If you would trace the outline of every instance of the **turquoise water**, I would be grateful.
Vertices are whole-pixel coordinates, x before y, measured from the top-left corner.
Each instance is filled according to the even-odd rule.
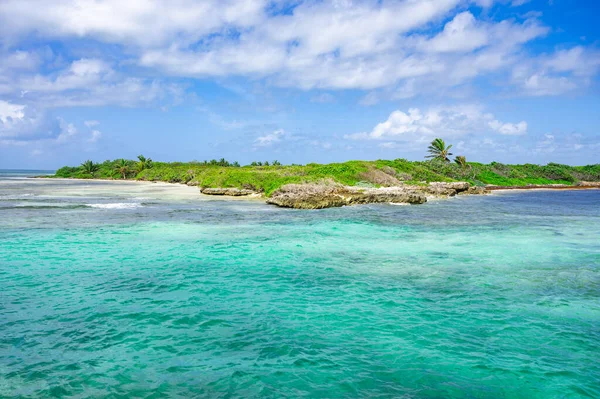
[[[255,201],[206,200],[189,187],[130,183],[76,182],[15,179],[0,182],[0,396],[143,397],[224,397],[531,398],[600,398],[600,191],[543,191],[459,198],[413,206],[372,205],[313,211],[284,210]]]

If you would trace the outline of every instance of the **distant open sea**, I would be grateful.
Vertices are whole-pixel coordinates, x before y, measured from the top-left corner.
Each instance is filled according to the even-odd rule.
[[[34,173],[0,171],[0,397],[178,397],[465,398],[600,398],[600,190],[504,192],[488,196],[466,196],[414,206],[370,205],[311,211],[280,209],[257,200],[230,200],[201,196],[196,188],[156,183],[81,181],[23,178]]]
[[[0,169],[0,179],[16,179],[30,177],[34,176],[51,175],[56,172],[53,170],[35,170],[13,169]]]

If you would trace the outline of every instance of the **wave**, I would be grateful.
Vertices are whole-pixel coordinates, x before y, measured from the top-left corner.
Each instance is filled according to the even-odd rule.
[[[45,205],[39,204],[37,205],[22,205],[4,206],[0,206],[0,210],[23,209],[75,209],[88,208],[88,205],[76,204],[64,204],[66,205],[58,204],[49,204]]]
[[[34,194],[28,193],[24,193],[26,194],[12,195],[0,195],[0,201],[20,200],[30,200],[30,198],[37,196]]]
[[[139,203],[105,203],[103,204],[87,204],[85,205],[92,208],[107,209],[134,209],[142,207],[143,205]]]
[[[87,208],[106,209],[136,209],[144,206],[144,204],[138,203],[95,203],[85,204],[63,203],[26,203],[22,204],[12,204],[8,206],[0,206],[0,210],[19,209],[83,209]]]

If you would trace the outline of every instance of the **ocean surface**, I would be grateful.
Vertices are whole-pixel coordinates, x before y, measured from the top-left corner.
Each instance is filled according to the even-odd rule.
[[[248,397],[397,398],[600,398],[600,190],[508,192],[435,201],[416,206],[371,205],[312,211],[280,209],[257,200],[230,200],[200,196],[196,188],[167,184],[29,179],[5,172],[0,177],[0,397],[200,397],[221,398]]]

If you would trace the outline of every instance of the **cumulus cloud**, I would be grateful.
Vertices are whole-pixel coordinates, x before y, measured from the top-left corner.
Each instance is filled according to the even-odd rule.
[[[461,105],[463,106],[443,107],[432,108],[422,112],[419,108],[412,108],[405,112],[398,110],[391,113],[387,120],[378,124],[369,132],[358,133],[347,136],[347,138],[356,139],[384,140],[388,143],[399,141],[420,143],[430,141],[433,137],[456,138],[471,134],[495,132],[504,135],[522,135],[527,133],[527,124],[524,120],[516,124],[500,122],[490,113],[485,113],[481,107],[474,105]],[[392,144],[383,144],[388,147]]]
[[[138,0],[124,1],[66,0],[54,3],[34,0],[4,0],[0,5],[0,92],[7,99],[25,98],[29,104],[39,107],[99,106],[112,104],[129,107],[169,101],[177,102],[186,91],[177,78],[211,78],[220,80],[240,76],[287,88],[335,90],[358,89],[370,92],[359,101],[363,105],[372,105],[383,99],[406,99],[425,94],[455,94],[458,90],[481,76],[508,74],[510,83],[527,95],[556,95],[588,86],[600,67],[598,53],[581,46],[534,58],[527,51],[526,44],[551,32],[534,14],[504,20],[482,16],[467,6],[492,7],[494,0],[309,1],[229,0]],[[71,59],[46,48],[22,50],[18,45],[39,37],[85,45],[87,58]],[[330,102],[330,93],[312,96],[314,102]],[[524,0],[501,0],[500,5],[523,4]]]
[[[0,100],[0,120],[4,126],[9,124],[23,119],[25,114],[24,113],[25,106],[18,104],[12,104],[6,101]]]
[[[268,0],[205,0],[201,1],[189,0],[107,0],[103,1],[87,0],[66,0],[58,2],[50,2],[34,0],[4,0],[0,6],[0,34],[7,39],[32,32],[36,32],[46,37],[59,38],[70,37],[95,38],[112,43],[127,43],[139,46],[153,46],[169,44],[174,36],[181,35],[188,40],[196,40],[225,26],[247,27],[261,21],[264,17],[264,9],[268,4]]]
[[[501,68],[514,61],[521,44],[547,33],[548,29],[529,19],[521,23],[513,21],[485,22],[478,20],[468,11],[457,13],[437,34],[437,25],[458,10],[465,0],[409,0],[390,2],[366,1],[357,2],[339,1],[281,3],[264,0],[208,0],[200,2],[191,0],[133,0],[128,2],[116,1],[68,0],[54,4],[32,0],[6,0],[0,8],[0,33],[9,41],[33,33],[46,37],[92,39],[102,42],[122,45],[138,64],[177,76],[194,77],[225,77],[236,75],[268,79],[273,83],[285,87],[340,89],[376,89],[396,84],[406,79],[425,77],[444,81],[449,75],[457,82]],[[99,78],[109,70],[98,60],[81,60],[71,70],[49,82],[39,77],[31,83],[49,90],[63,88]],[[490,6],[493,2],[477,0],[479,6]]]
[[[58,120],[51,117],[46,113],[37,109],[21,104],[17,104],[0,100],[0,138],[16,141],[25,141],[46,138],[52,138],[60,134],[61,128]]]
[[[66,122],[65,120],[53,116],[49,113],[42,109],[38,109],[28,105],[16,104],[0,100],[0,139],[3,144],[18,145],[23,145],[31,143],[48,142],[54,142],[60,144],[71,142],[77,137],[78,131],[74,124]]]
[[[408,79],[425,78],[457,84],[483,73],[492,72],[515,62],[521,45],[548,32],[548,28],[541,26],[534,18],[518,23],[510,21],[480,22],[469,12],[458,13],[438,35],[416,34],[412,30],[426,28],[454,10],[460,2],[451,0],[438,1],[434,7],[429,0],[388,3],[368,2],[354,4],[302,3],[290,14],[274,16],[253,29],[241,31],[240,35],[233,37],[219,35],[204,42],[200,50],[189,46],[174,46],[144,51],[140,59],[141,64],[165,70],[173,75],[199,77],[238,75],[269,78],[271,82],[285,87],[340,89],[371,89],[387,87]]]

